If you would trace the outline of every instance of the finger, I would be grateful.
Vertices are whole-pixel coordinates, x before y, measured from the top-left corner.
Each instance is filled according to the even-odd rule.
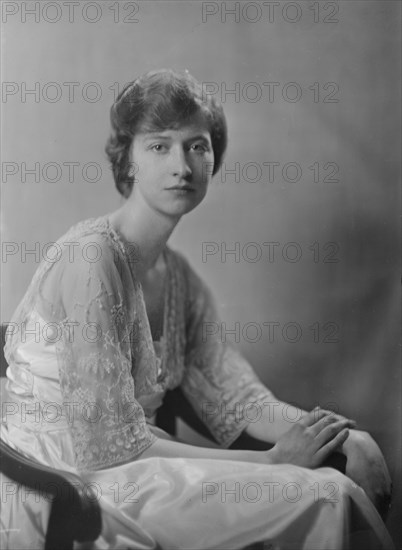
[[[311,425],[308,429],[313,436],[315,437],[319,435],[325,427],[332,423],[334,423],[337,421],[335,417],[327,415],[323,415],[318,421]]]
[[[322,409],[318,406],[317,406],[304,417],[301,422],[304,420],[303,424],[306,426],[311,426],[320,420],[325,417],[329,417],[334,414],[333,412]]]
[[[323,424],[323,427],[319,434],[315,438],[317,443],[321,446],[323,446],[328,442],[336,437],[338,433],[350,427],[348,420],[341,420],[343,421],[327,422],[327,426]]]
[[[358,423],[354,420],[346,417],[337,413],[332,412],[332,416],[334,418],[339,421],[342,420],[348,420],[353,426],[354,428],[357,424]],[[331,411],[326,411],[330,413],[331,413]]]
[[[353,422],[356,422],[353,420],[349,419],[343,415],[337,413],[333,411],[324,409],[321,409],[325,414],[334,418],[337,420],[342,420],[347,419]]]
[[[334,412],[334,411],[323,409],[319,408],[321,407],[317,407],[311,412],[315,413],[315,416],[316,422],[320,420],[325,417],[330,417],[338,421],[344,420],[348,420],[350,424],[351,427],[355,428],[357,424],[356,421]]]
[[[339,415],[329,410],[322,409],[317,405],[313,410],[306,414],[298,423],[304,426],[308,427],[312,426],[323,419],[328,418],[334,419],[338,421],[343,420],[348,420],[350,428],[354,428],[356,426],[356,422],[341,415]]]
[[[300,425],[301,424],[307,427],[312,425],[314,424],[320,419],[324,416],[326,416],[325,412],[318,406],[317,406],[303,417],[300,421]]]
[[[325,460],[327,456],[335,451],[340,448],[349,436],[349,429],[345,429],[340,432],[332,439],[329,441],[317,451],[316,456],[320,463]]]
[[[350,428],[354,428],[354,421],[343,417],[331,416],[325,416],[313,425],[309,427],[309,430],[314,437],[316,437],[320,434],[325,433],[336,433],[340,430],[335,426],[340,426],[342,429],[346,427]],[[324,430],[330,426],[331,424],[336,425],[325,432]]]

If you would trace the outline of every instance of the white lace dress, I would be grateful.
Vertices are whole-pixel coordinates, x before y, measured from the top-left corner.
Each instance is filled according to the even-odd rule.
[[[142,454],[162,433],[149,422],[167,390],[180,387],[218,442],[228,448],[249,422],[243,412],[251,403],[261,407],[275,399],[239,353],[219,340],[217,328],[219,322],[211,294],[181,255],[166,248],[164,254],[167,267],[163,336],[161,344],[153,344],[141,286],[134,273],[139,251],[113,229],[107,216],[80,222],[61,237],[53,249],[54,257],[42,262],[12,320],[5,349],[8,362],[6,396],[0,436],[11,445],[46,465],[79,473],[97,494],[102,508],[102,534],[92,547],[99,549],[240,549],[259,541],[268,549],[332,549],[363,548],[393,548],[382,520],[362,490],[343,475],[330,468],[311,470],[289,465],[258,465],[254,463],[199,459],[141,458]],[[1,548],[41,548],[49,512],[48,502],[15,486],[3,476]]]

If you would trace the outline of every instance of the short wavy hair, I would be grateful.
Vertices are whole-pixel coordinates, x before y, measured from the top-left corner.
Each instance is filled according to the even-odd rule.
[[[119,95],[111,108],[110,116],[112,129],[112,133],[107,142],[105,150],[111,164],[114,178],[117,189],[126,199],[131,193],[134,182],[134,177],[131,173],[130,150],[135,134],[140,131],[145,132],[163,131],[169,129],[175,129],[183,125],[194,115],[201,114],[205,121],[210,134],[214,157],[213,176],[218,171],[221,165],[227,144],[227,130],[226,121],[222,106],[218,104],[212,96],[204,93],[201,84],[187,71],[180,73],[166,69],[149,72],[126,85]]]

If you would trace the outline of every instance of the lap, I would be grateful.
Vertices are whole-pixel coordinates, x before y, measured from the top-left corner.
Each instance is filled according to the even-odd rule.
[[[347,477],[330,467],[311,470],[291,465],[261,465],[247,462],[199,459],[165,458],[154,457],[135,461],[107,469],[81,474],[99,500],[102,511],[103,531],[93,548],[134,548],[148,550],[159,548],[192,549],[244,548],[258,542],[265,541],[279,549],[342,549],[356,546],[350,544],[354,531],[365,532],[370,539],[362,548],[392,548],[387,532],[377,513],[363,491]],[[10,509],[8,529],[15,529],[15,521],[27,516],[23,531],[42,535],[49,511],[48,503],[37,504],[14,499]],[[30,517],[36,520],[30,527]]]
[[[103,534],[106,541],[115,528],[115,521],[129,530],[131,525],[140,525],[142,530],[164,548],[242,548],[259,541],[274,541],[278,548],[310,549],[315,548],[347,548],[351,532],[349,513],[353,502],[355,520],[359,523],[359,529],[371,534],[376,543],[366,548],[387,548],[387,535],[381,520],[361,489],[345,476],[330,467],[312,470],[290,465],[258,465],[246,462],[230,462],[221,460],[150,458],[88,474],[87,481],[96,484],[103,508],[113,511],[116,520],[109,519],[109,531]]]

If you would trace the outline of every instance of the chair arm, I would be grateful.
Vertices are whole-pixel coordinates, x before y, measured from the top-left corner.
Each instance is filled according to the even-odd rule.
[[[80,477],[73,473],[48,467],[26,457],[0,439],[0,468],[4,475],[17,483],[53,497],[51,501],[52,505],[46,539],[46,547],[51,548],[52,537],[63,540],[75,540],[80,542],[93,541],[100,535],[102,523],[100,506],[90,487],[86,485]]]

